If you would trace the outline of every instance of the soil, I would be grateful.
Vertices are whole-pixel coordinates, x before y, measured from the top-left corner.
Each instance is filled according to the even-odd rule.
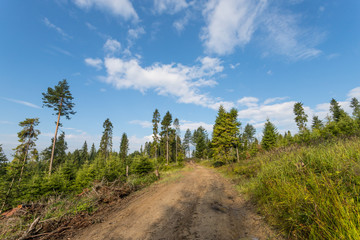
[[[121,202],[120,206],[114,206],[103,219],[101,223],[96,223],[78,231],[72,236],[68,236],[64,239],[96,240],[105,239],[110,240],[127,239],[204,239],[208,240],[215,239],[257,240],[268,239],[282,239],[278,233],[272,229],[264,222],[263,218],[254,211],[254,206],[249,202],[244,200],[242,196],[237,192],[232,183],[214,171],[205,167],[192,164],[189,170],[183,171],[176,177],[151,186],[129,196],[128,201]]]

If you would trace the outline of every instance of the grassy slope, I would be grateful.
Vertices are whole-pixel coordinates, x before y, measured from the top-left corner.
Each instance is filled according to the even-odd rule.
[[[360,239],[360,138],[332,141],[315,146],[301,147],[294,147],[261,154],[254,158],[231,166],[225,166],[221,168],[238,183],[242,191],[258,203],[259,208],[267,218],[269,222],[283,230],[291,239]]]

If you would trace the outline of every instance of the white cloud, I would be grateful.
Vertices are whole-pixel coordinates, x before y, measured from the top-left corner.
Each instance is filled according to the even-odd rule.
[[[129,139],[129,148],[130,152],[133,152],[140,149],[141,145],[142,146],[144,150],[145,142],[149,142],[153,140],[152,133],[151,135],[145,136],[144,136],[140,138],[135,135],[130,136]]]
[[[96,59],[90,58],[86,58],[85,61],[86,64],[95,68],[98,70],[102,69],[102,67],[103,63],[101,59],[97,58]]]
[[[68,56],[74,56],[68,51],[64,50],[64,49],[52,46],[51,48],[58,52]]]
[[[249,107],[256,107],[258,104],[259,99],[254,97],[244,97],[240,99],[236,102],[239,104],[242,105]]]
[[[269,49],[276,54],[278,54],[286,56],[293,60],[297,60],[306,59],[318,56],[322,52],[314,47],[320,41],[322,37],[313,30],[303,29],[302,30],[299,26],[300,17],[293,14],[283,14],[279,12],[281,11],[276,9],[274,10],[270,10],[268,14],[264,16],[264,29],[267,34],[264,42]]]
[[[78,7],[85,9],[89,9],[93,7],[94,7],[106,12],[109,12],[114,15],[123,17],[126,20],[132,19],[137,20],[138,16],[132,4],[129,0],[73,0]]]
[[[200,127],[201,125],[208,133],[211,132],[212,132],[213,128],[213,126],[214,125],[203,122],[195,122],[183,120],[180,120],[180,129],[183,133],[184,134],[187,129],[190,129],[192,131]]]
[[[107,39],[107,40],[103,47],[106,52],[110,54],[115,54],[119,52],[120,52],[121,48],[121,43],[114,39]]]
[[[87,22],[84,24],[89,28],[87,29],[93,30],[97,30],[97,28],[93,25]]]
[[[349,99],[354,98],[354,97],[359,99],[360,101],[360,87],[357,87],[351,90],[350,91],[347,96],[348,96]]]
[[[128,31],[128,35],[130,39],[137,39],[143,34],[145,34],[145,31],[143,27],[136,27],[138,28],[130,29]]]
[[[190,11],[186,11],[186,13],[184,17],[177,20],[173,23],[173,25],[179,34],[180,33],[185,29],[185,27],[189,22],[191,18],[191,16],[192,16]]]
[[[205,46],[208,51],[222,55],[232,53],[235,47],[240,46],[240,47],[246,45],[250,40],[256,28],[256,22],[257,18],[263,11],[267,4],[267,0],[210,0],[207,4],[203,12],[207,25],[204,29],[201,37],[204,42]]]
[[[227,106],[233,105],[232,103],[214,99],[205,94],[200,93],[198,88],[217,85],[216,81],[212,79],[216,73],[223,72],[223,67],[220,60],[217,58],[204,57],[197,60],[200,63],[191,67],[180,64],[164,64],[156,63],[147,67],[141,67],[138,59],[124,60],[120,58],[115,58],[105,57],[104,64],[108,75],[100,78],[105,82],[111,84],[118,89],[126,89],[130,88],[143,92],[152,89],[160,95],[165,96],[172,96],[176,98],[178,103],[190,103],[214,109],[218,108],[219,104],[223,104]]]
[[[188,2],[187,4],[186,0],[154,0],[154,11],[160,14],[165,13],[170,14],[174,14],[188,7]]]
[[[152,122],[148,121],[137,120],[133,120],[129,122],[130,124],[139,125],[143,128],[151,128],[152,126]]]
[[[231,69],[233,69],[237,68],[240,64],[241,63],[237,63],[235,64],[231,64],[229,65]]]
[[[267,73],[268,75],[272,75],[274,73],[270,70],[268,70]]]
[[[56,30],[64,39],[68,39],[72,38],[71,36],[66,33],[65,32],[64,30],[50,22],[48,18],[44,17],[43,20],[42,20],[45,25],[49,28]]]
[[[265,100],[264,103],[266,105],[274,102],[281,101],[288,99],[288,97],[276,97],[274,98],[270,98]]]
[[[243,47],[253,40],[255,31],[257,40],[266,48],[266,56],[270,53],[286,56],[292,60],[301,60],[315,57],[320,55],[321,51],[315,47],[324,38],[324,34],[319,34],[317,30],[313,29],[300,27],[301,23],[301,15],[297,15],[284,8],[284,4],[279,4],[273,1],[263,0],[210,0],[207,3],[203,12],[206,24],[202,32],[201,37],[207,52],[223,55],[233,53],[236,47]]]
[[[35,104],[25,101],[15,99],[9,98],[2,98],[5,100],[16,103],[24,105],[30,107],[34,108],[41,109],[41,107]]]

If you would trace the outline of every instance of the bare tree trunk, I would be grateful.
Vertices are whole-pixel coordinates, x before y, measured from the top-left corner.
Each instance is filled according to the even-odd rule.
[[[169,140],[168,133],[168,128],[167,130],[167,136],[166,134],[167,138],[167,143],[166,141],[167,145],[166,147],[167,149],[166,154],[167,162],[167,166],[169,163],[169,149],[168,144]]]
[[[178,156],[177,151],[177,135],[175,135],[176,139],[176,165],[177,163],[177,154]]]
[[[236,147],[237,161],[239,164],[239,152],[238,147]]]
[[[126,177],[128,177],[129,170],[129,166],[127,164],[126,166]]]
[[[51,175],[53,160],[54,156],[55,146],[57,135],[59,123],[61,113],[62,103],[62,98],[60,101],[60,105],[59,109],[58,118],[56,126],[55,136],[53,142],[52,151],[49,167],[49,176]]]

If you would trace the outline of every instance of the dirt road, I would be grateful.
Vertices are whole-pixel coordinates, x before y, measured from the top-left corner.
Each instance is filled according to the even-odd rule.
[[[168,181],[150,187],[131,200],[123,207],[112,212],[103,222],[91,226],[81,231],[71,239],[91,240],[106,239],[177,239],[238,239],[248,240],[273,239],[279,239],[275,234],[264,222],[260,216],[254,213],[250,204],[245,202],[234,189],[233,185],[213,170],[197,165],[192,165],[189,170],[180,173]]]

